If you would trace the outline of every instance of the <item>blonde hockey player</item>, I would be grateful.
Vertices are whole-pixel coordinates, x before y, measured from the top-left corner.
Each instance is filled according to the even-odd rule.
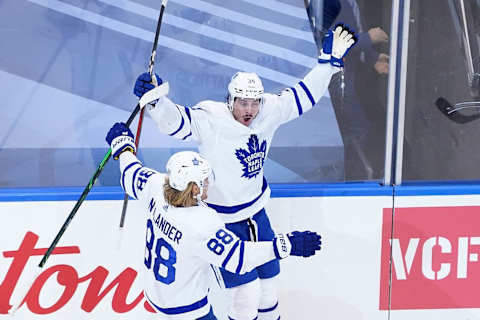
[[[111,148],[114,159],[120,159],[121,185],[130,196],[141,201],[145,212],[146,242],[144,264],[146,273],[144,291],[145,297],[154,309],[161,315],[160,319],[200,319],[207,320],[216,319],[208,300],[210,264],[223,268],[234,274],[244,274],[265,263],[291,255],[307,257],[315,254],[321,245],[320,236],[313,232],[307,231],[288,234],[278,234],[272,241],[244,242],[226,228],[223,222],[214,210],[204,204],[213,180],[214,175],[208,161],[195,152],[187,151],[176,153],[167,162],[167,173],[163,174],[142,165],[135,155],[135,146],[133,135],[124,123],[116,123],[108,132],[106,139]]]
[[[211,163],[216,175],[216,184],[209,191],[208,206],[216,210],[226,224],[227,229],[243,240],[262,241],[273,240],[274,234],[264,208],[270,196],[270,190],[267,182],[263,175],[263,166],[275,132],[280,125],[296,118],[313,108],[325,92],[333,74],[339,71],[343,64],[343,58],[356,41],[353,32],[343,25],[339,24],[329,31],[323,42],[323,48],[317,64],[302,80],[292,87],[284,90],[278,95],[265,93],[261,80],[255,73],[239,72],[234,75],[228,85],[228,97],[227,102],[203,101],[190,108],[177,105],[165,96],[159,99],[153,107],[149,107],[149,112],[161,132],[182,140],[194,140],[198,142],[200,154]],[[275,282],[280,270],[278,260],[273,260],[241,276],[221,268],[224,283],[233,297],[233,302],[229,312],[229,318],[235,320],[276,320],[280,318]],[[141,74],[135,84],[134,93],[140,97],[153,88],[149,74]]]

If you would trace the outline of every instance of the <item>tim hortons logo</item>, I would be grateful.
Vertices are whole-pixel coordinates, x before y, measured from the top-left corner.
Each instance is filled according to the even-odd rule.
[[[384,209],[383,218],[380,293],[380,310],[387,310],[390,304],[392,310],[409,309],[475,308],[480,307],[480,299],[478,299],[478,286],[480,282],[480,264],[478,263],[480,250],[480,206],[463,206],[461,207],[432,207],[396,208],[392,223],[392,209]]]
[[[126,268],[109,284],[104,288],[105,281],[110,272],[100,265],[87,275],[80,277],[75,268],[69,265],[62,264],[52,266],[43,271],[35,280],[24,298],[21,307],[25,303],[31,312],[37,314],[50,314],[60,309],[66,305],[75,293],[80,283],[89,283],[81,304],[81,309],[87,312],[91,312],[109,292],[115,288],[112,300],[112,310],[118,313],[125,313],[136,307],[144,298],[141,291],[132,302],[127,303],[127,297],[138,272],[131,268]],[[11,307],[10,300],[19,280],[30,257],[44,255],[48,248],[35,248],[39,236],[31,232],[27,232],[17,251],[3,251],[4,258],[13,258],[5,277],[0,285],[0,314],[7,314]],[[55,274],[57,283],[63,288],[63,292],[55,303],[49,306],[41,306],[39,297],[46,282]],[[52,255],[63,254],[80,254],[79,246],[66,246],[64,247],[57,247],[52,251]],[[148,312],[155,312],[145,300],[144,307]]]

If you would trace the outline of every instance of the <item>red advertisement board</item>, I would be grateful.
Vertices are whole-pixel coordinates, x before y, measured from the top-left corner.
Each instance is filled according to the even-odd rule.
[[[133,282],[137,279],[137,271],[131,268],[126,268],[108,284],[107,278],[110,272],[105,267],[99,266],[85,276],[81,276],[73,266],[64,264],[47,267],[38,276],[27,290],[21,306],[26,304],[31,312],[37,314],[49,314],[57,311],[66,305],[76,292],[78,285],[87,281],[88,287],[82,300],[81,309],[87,312],[93,311],[99,303],[110,291],[114,291],[111,306],[113,311],[120,313],[128,312],[142,302],[147,311],[154,312],[152,308],[146,303],[142,292],[137,292],[134,299],[128,298]],[[12,305],[10,300],[19,280],[23,276],[23,272],[29,259],[34,256],[43,256],[47,249],[35,247],[39,237],[35,233],[27,232],[20,246],[15,250],[3,252],[3,257],[12,259],[10,266],[5,277],[0,285],[0,314],[7,314]],[[43,288],[48,278],[54,278],[63,289],[56,302],[48,306],[42,305],[40,297]],[[80,248],[76,246],[57,246],[51,255],[80,254]]]
[[[381,260],[380,295],[380,310],[388,310],[389,306],[394,310],[420,309],[475,308],[480,307],[478,288],[480,284],[480,265],[478,258],[480,251],[480,206],[451,206],[449,207],[422,207],[396,208],[394,212],[392,229],[392,212],[390,208],[383,210],[382,250]],[[391,280],[391,289],[388,288]]]

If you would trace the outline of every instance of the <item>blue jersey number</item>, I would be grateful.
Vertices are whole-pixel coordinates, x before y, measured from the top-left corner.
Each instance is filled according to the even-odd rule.
[[[145,266],[150,269],[152,265],[152,249],[153,249],[155,240],[156,240],[154,265],[153,266],[153,272],[157,281],[159,281],[165,284],[169,284],[175,281],[175,274],[176,270],[174,266],[176,262],[176,252],[171,245],[162,238],[155,239],[154,230],[152,221],[148,218],[147,225],[146,246],[144,262]],[[166,268],[166,273],[160,274],[161,264]],[[162,248],[165,248],[164,253],[168,253],[167,257],[162,257]]]
[[[232,242],[233,238],[229,233],[222,229],[219,229],[216,233],[216,238],[211,238],[207,244],[207,247],[216,254],[220,256],[223,252],[224,250],[224,245],[228,244]]]

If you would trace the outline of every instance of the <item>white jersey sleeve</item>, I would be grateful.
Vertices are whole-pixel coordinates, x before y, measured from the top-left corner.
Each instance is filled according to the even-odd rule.
[[[281,124],[294,119],[300,116],[304,113],[312,109],[315,105],[325,93],[327,89],[333,74],[339,71],[339,69],[329,64],[317,64],[304,78],[292,87],[284,89],[279,95],[265,94],[265,102],[264,104],[266,113],[270,114],[274,113],[277,117],[277,121]]]
[[[219,224],[216,228],[211,228],[202,235],[202,239],[197,244],[196,251],[201,258],[211,264],[225,269],[233,273],[242,274],[247,272],[276,258],[272,241],[253,242],[240,240],[237,236],[223,226],[223,224]]]
[[[202,137],[201,132],[208,123],[206,120],[206,112],[200,107],[194,107],[190,108],[175,104],[168,97],[161,97],[153,108],[149,108],[149,113],[161,132],[180,140],[188,141],[192,139],[201,143]]]
[[[142,164],[134,154],[130,152],[122,152],[119,158],[121,175],[120,182],[123,189],[128,195],[135,199],[144,200],[150,196],[150,190],[156,189],[162,190],[165,179],[164,175],[156,171],[156,170],[145,167]]]

